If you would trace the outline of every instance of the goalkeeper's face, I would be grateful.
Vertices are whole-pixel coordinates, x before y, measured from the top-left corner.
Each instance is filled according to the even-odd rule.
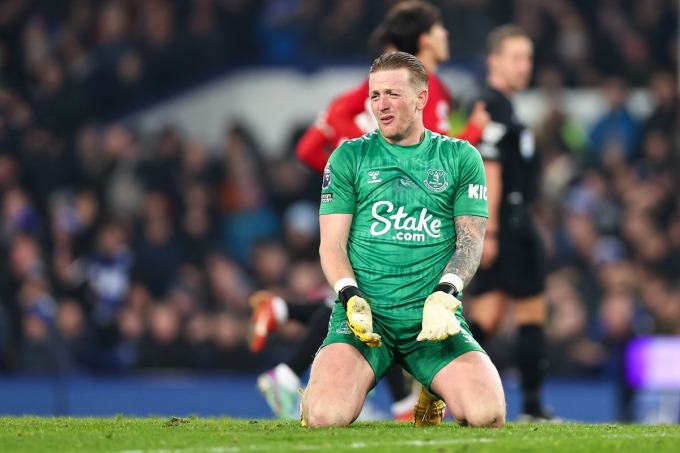
[[[384,70],[370,74],[369,81],[369,94],[372,111],[377,121],[380,132],[388,142],[395,144],[408,145],[419,143],[422,130],[422,112],[427,100],[428,92],[426,86],[420,86],[411,80],[408,70],[404,68],[390,70]]]

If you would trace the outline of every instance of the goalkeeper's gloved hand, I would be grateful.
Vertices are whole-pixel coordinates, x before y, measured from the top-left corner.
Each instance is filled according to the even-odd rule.
[[[432,341],[442,340],[446,338],[450,335],[457,335],[460,331],[460,324],[455,315],[457,308],[462,304],[457,298],[458,290],[452,284],[446,283],[440,283],[435,289],[433,293],[428,296],[425,302],[423,309],[422,329],[417,338],[417,341],[431,340]]]
[[[355,286],[346,286],[339,291],[339,298],[346,310],[348,321],[348,325],[357,338],[370,347],[381,347],[381,336],[373,332],[372,313],[368,302],[361,291]]]

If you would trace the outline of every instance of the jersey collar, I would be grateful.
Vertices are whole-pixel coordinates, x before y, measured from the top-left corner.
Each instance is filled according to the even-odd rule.
[[[419,143],[414,145],[404,146],[388,143],[379,131],[376,132],[382,145],[386,149],[392,154],[398,157],[408,157],[416,155],[428,148],[430,142],[431,130],[425,129],[423,140]]]

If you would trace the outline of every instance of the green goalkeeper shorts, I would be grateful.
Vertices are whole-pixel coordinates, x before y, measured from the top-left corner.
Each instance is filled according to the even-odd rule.
[[[415,341],[421,330],[422,319],[418,316],[412,319],[394,318],[389,311],[373,309],[373,331],[381,335],[383,345],[377,349],[367,346],[356,337],[349,327],[345,310],[341,304],[336,303],[331,316],[328,334],[320,349],[333,343],[345,343],[353,346],[360,351],[372,368],[376,377],[376,383],[389,372],[395,362],[399,363],[408,372],[428,389],[435,375],[445,366],[458,357],[470,351],[485,352],[478,342],[474,339],[462,314],[462,307],[458,308],[456,315],[461,327],[461,333],[439,341]]]

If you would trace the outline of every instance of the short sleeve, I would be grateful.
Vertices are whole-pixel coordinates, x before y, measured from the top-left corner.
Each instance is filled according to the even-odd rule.
[[[349,142],[345,142],[336,149],[331,155],[323,171],[321,197],[320,207],[319,211],[320,215],[339,213],[354,213],[356,202],[356,192],[354,182],[354,178],[356,162],[355,151]]]
[[[460,160],[458,185],[455,196],[454,203],[454,216],[469,215],[488,217],[487,188],[486,175],[482,158],[478,150],[468,143],[463,141],[463,145],[459,151]]]

